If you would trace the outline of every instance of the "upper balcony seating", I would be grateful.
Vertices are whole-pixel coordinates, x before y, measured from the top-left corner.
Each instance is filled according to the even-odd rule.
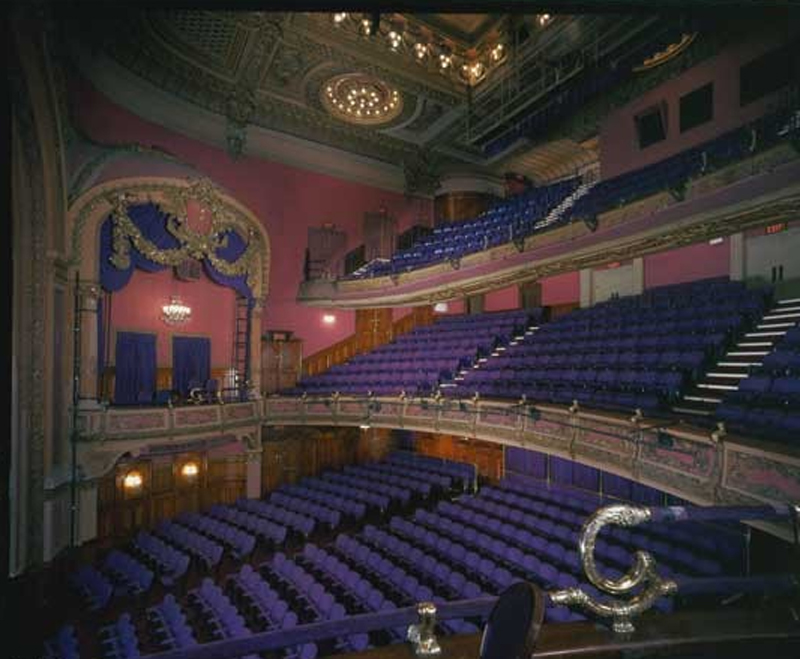
[[[741,381],[737,390],[728,393],[716,412],[717,418],[725,422],[730,430],[767,435],[771,439],[795,443],[800,434],[800,325],[789,329],[774,351],[765,357],[760,368],[755,369],[751,375]]]
[[[517,399],[524,395],[529,399],[565,404],[575,401],[590,407],[655,410],[663,404],[678,398],[684,386],[701,374],[705,365],[722,351],[731,340],[761,314],[766,300],[766,290],[746,290],[742,283],[723,280],[707,280],[654,289],[642,295],[612,300],[587,309],[578,310],[541,327],[477,369],[469,370],[457,387],[445,391],[450,395],[467,396],[476,391],[485,396]]]
[[[543,222],[547,214],[578,187],[580,179],[574,178],[536,189],[522,195],[505,200],[473,219],[438,227],[425,240],[397,253],[390,259],[380,259],[366,265],[344,279],[358,279],[397,274],[454,259],[510,242],[575,221],[593,218],[602,213],[662,191],[673,191],[676,196],[682,195],[682,189],[688,181],[794,137],[800,133],[800,122],[790,110],[783,109],[764,116],[711,140],[653,164],[601,181],[551,222]]]
[[[547,215],[549,211],[576,189],[580,182],[580,178],[570,178],[499,202],[476,218],[439,226],[425,240],[395,254],[388,260],[382,259],[372,262],[345,278],[358,279],[395,274],[461,257],[526,237],[536,230],[535,223]]]
[[[523,333],[531,321],[541,313],[537,312],[517,311],[444,317],[437,320],[433,325],[417,328],[399,337],[395,341],[355,357],[345,364],[333,367],[325,373],[301,380],[295,392],[322,393],[352,393],[399,394],[402,389],[410,394],[417,392],[424,393],[432,391],[442,380],[451,378],[458,369],[471,365],[477,358],[488,354],[496,347]]]

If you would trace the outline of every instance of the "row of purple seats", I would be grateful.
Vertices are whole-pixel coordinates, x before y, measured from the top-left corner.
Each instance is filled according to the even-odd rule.
[[[302,567],[295,562],[286,558],[283,554],[279,553],[274,556],[271,566],[273,571],[295,590],[298,596],[303,598],[314,614],[314,621],[335,620],[342,620],[346,615],[345,609],[327,589]],[[337,639],[335,649],[341,652],[356,652],[365,650],[369,648],[369,635],[365,633],[358,633],[345,636]]]
[[[625,352],[617,351],[610,347],[607,351],[594,353],[570,352],[561,352],[557,354],[544,354],[536,353],[514,359],[510,357],[504,358],[499,357],[492,367],[469,371],[465,375],[465,380],[483,380],[500,379],[500,373],[505,372],[514,376],[521,371],[546,368],[564,369],[599,368],[627,368],[647,367],[671,369],[675,364],[675,360],[682,361],[681,356],[687,353],[692,357],[684,360],[691,368],[707,359],[704,350],[685,350],[681,351],[667,350],[648,350],[643,347]]]
[[[283,485],[277,491],[292,496],[299,497],[326,506],[358,520],[364,517],[366,511],[366,507],[363,503],[352,500],[352,499],[321,492],[302,484],[295,485]]]
[[[324,473],[319,477],[325,480],[345,486],[350,486],[358,490],[367,491],[375,487],[374,479],[367,478],[361,474],[345,470],[345,473],[338,473],[328,472]],[[386,481],[382,482],[380,486],[380,491],[390,498],[390,500],[396,501],[405,506],[411,499],[411,490],[403,485],[399,479],[393,483]]]
[[[159,573],[159,577],[162,584],[169,586],[182,577],[188,571],[190,560],[188,554],[173,547],[157,537],[149,533],[139,532],[133,542],[133,547],[155,565]]]
[[[210,508],[207,514],[245,531],[249,534],[273,544],[280,545],[285,541],[287,534],[287,527],[282,524],[276,523],[261,515],[230,506],[216,505]],[[231,545],[240,556],[249,553],[250,541],[243,537],[235,541],[232,537]],[[225,529],[219,529],[224,533]]]
[[[103,565],[103,571],[110,576],[117,585],[121,594],[137,595],[146,592],[151,587],[154,576],[151,570],[128,554],[118,550],[113,550],[107,555]]]
[[[394,464],[390,464],[380,462],[376,463],[372,463],[368,466],[379,472],[413,478],[424,481],[433,487],[436,487],[446,491],[450,489],[452,485],[452,480],[450,476],[428,470],[428,471],[398,463]]]
[[[601,506],[617,502],[614,498],[601,497],[596,494],[568,488],[561,489],[555,484],[536,484],[528,479],[524,484],[507,478],[500,482],[498,488],[486,487],[481,492],[481,496],[517,506],[525,510],[532,510],[548,515],[554,520],[565,518],[569,510],[579,516],[571,518],[574,524],[579,527],[585,518]],[[680,525],[661,525],[645,524],[631,529],[615,528],[606,531],[614,540],[627,544],[648,544],[648,536],[689,548],[695,555],[699,553],[706,558],[719,558],[729,563],[741,561],[741,537],[733,538],[730,533],[717,532],[707,525],[685,523]]]
[[[256,538],[250,533],[243,531],[236,526],[222,522],[215,518],[197,513],[187,513],[180,513],[174,520],[178,523],[198,531],[224,544],[230,551],[232,556],[238,560],[252,553],[256,543]]]
[[[390,504],[390,498],[386,496],[363,489],[359,489],[352,486],[341,485],[331,482],[315,478],[305,478],[300,481],[300,484],[323,493],[327,495],[332,494],[347,499],[362,503],[366,506],[372,506],[377,508],[382,512],[388,508]]]
[[[344,466],[344,472],[347,474],[353,474],[384,487],[386,485],[398,487],[406,487],[410,492],[414,492],[424,497],[430,496],[431,486],[427,483],[415,478],[410,478],[380,471],[368,467],[370,466]]]
[[[151,637],[157,640],[160,648],[165,651],[192,647],[198,644],[180,606],[172,594],[167,594],[161,602],[147,609],[146,616],[151,632]]]
[[[135,628],[132,623],[130,614],[124,612],[116,621],[99,629],[98,638],[103,659],[129,659],[141,656],[138,647],[138,640]]]
[[[315,529],[316,525],[314,518],[291,510],[259,500],[254,499],[240,498],[235,504],[236,507],[244,511],[257,515],[277,524],[294,529],[306,537],[310,536]],[[277,544],[284,541],[275,539]]]
[[[255,616],[258,625],[265,630],[289,629],[298,625],[298,615],[292,611],[288,602],[259,575],[249,564],[244,564],[239,571],[228,576],[226,584],[226,592],[239,611],[243,611],[248,616]]]
[[[202,563],[206,569],[211,569],[220,562],[224,550],[222,545],[191,529],[173,522],[165,521],[159,525],[156,531],[158,535],[180,549],[188,553]]]
[[[216,640],[231,638],[238,638],[251,635],[252,633],[235,607],[216,584],[210,578],[204,578],[199,587],[190,591],[187,596],[187,600],[197,611],[198,616],[202,619],[206,631]],[[260,659],[255,655],[247,655],[242,659]]]
[[[341,523],[341,512],[324,505],[298,497],[293,496],[284,492],[278,491],[271,493],[269,501],[270,503],[290,511],[294,511],[305,516],[312,518],[327,525],[329,529],[334,529]]]
[[[359,571],[353,569],[345,562],[323,548],[319,548],[312,543],[307,543],[303,550],[302,555],[298,555],[295,559],[317,574],[321,578],[326,578],[339,589],[362,611],[383,611],[396,609],[397,605],[385,596],[379,589],[374,587],[370,580]],[[388,630],[391,637],[396,640],[404,640],[406,630],[402,628]],[[342,534],[338,537],[346,537]]]
[[[346,278],[361,278],[378,276],[402,272],[451,259],[458,258],[533,234],[536,220],[545,217],[550,210],[576,189],[580,181],[577,177],[535,189],[522,203],[517,199],[503,201],[474,219],[466,219],[456,224],[436,227],[428,237],[406,249],[395,253],[388,262],[384,261],[374,262]]]
[[[458,506],[450,508],[442,507],[438,510],[451,518],[478,529],[484,529],[486,533],[502,538],[510,536],[524,548],[533,551],[538,555],[545,555],[577,577],[581,575],[581,567],[576,554],[571,548],[576,547],[583,520],[571,518],[564,510],[558,518],[548,517],[541,511],[536,511],[532,514],[524,514],[518,509],[493,509],[479,505],[475,508]],[[632,556],[635,549],[646,549],[654,553],[659,560],[659,568],[665,575],[672,576],[684,572],[701,572],[705,576],[715,576],[722,572],[721,565],[717,562],[681,548],[668,542],[642,538],[634,547],[615,540],[601,540],[596,545],[595,554],[608,571],[618,571],[632,564]],[[512,519],[519,525],[515,531],[502,526]]]
[[[69,580],[70,584],[75,588],[80,595],[90,611],[94,611],[104,608],[113,595],[113,586],[109,580],[103,574],[93,567],[88,565],[83,565],[76,572],[70,575]]]
[[[575,586],[578,582],[570,572],[562,571],[544,559],[540,559],[532,553],[523,553],[514,547],[501,540],[492,541],[485,535],[462,533],[458,524],[423,510],[418,510],[413,521],[394,518],[389,526],[397,534],[418,544],[426,553],[438,555],[451,564],[464,567],[492,591],[497,592],[501,591],[516,579],[511,571],[528,580],[534,581],[546,588],[566,588]],[[554,616],[564,621],[585,619],[580,613],[567,611],[552,611],[548,605],[546,619],[551,620]],[[419,523],[416,516],[425,521]],[[486,542],[478,542],[479,537]],[[428,557],[422,561],[433,560]]]
[[[411,570],[423,575],[430,582],[435,583],[435,594],[446,593],[447,597],[439,598],[451,600],[476,598],[483,594],[481,588],[475,583],[469,580],[461,570],[453,569],[446,563],[439,561],[430,554],[426,554],[416,547],[392,534],[367,524],[362,533],[363,539],[377,549],[389,554],[393,560],[406,564]],[[337,539],[337,545],[344,551],[356,553],[358,548],[349,536],[342,536],[342,540]],[[392,517],[392,524],[406,521],[399,517]]]
[[[412,452],[394,451],[387,458],[387,463],[398,464],[403,464],[411,467],[417,471],[436,473],[460,479],[464,486],[471,485],[477,476],[476,466],[472,464],[443,459]]]

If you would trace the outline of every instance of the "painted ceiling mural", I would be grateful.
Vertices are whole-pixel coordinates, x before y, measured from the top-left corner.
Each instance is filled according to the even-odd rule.
[[[652,55],[644,44],[675,26],[657,17],[600,15],[565,16],[494,14],[378,14],[141,10],[117,9],[67,27],[70,43],[105,55],[135,75],[184,100],[226,118],[228,150],[234,157],[245,150],[247,126],[261,126],[388,163],[409,163],[420,159],[420,152],[434,153],[441,168],[468,167],[473,171],[501,175],[512,166],[539,182],[563,176],[564,159],[580,166],[597,159],[596,137],[600,111],[576,123],[550,147],[532,135],[499,154],[487,152],[486,143],[556,91],[569,92],[570,76],[585,74],[605,57],[618,56],[627,48],[642,60]],[[657,70],[640,75],[637,90],[657,80]],[[691,56],[694,43],[681,56]]]

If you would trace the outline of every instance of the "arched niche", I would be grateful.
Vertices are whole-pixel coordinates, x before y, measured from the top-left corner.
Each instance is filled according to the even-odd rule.
[[[250,352],[251,392],[257,396],[260,389],[260,351],[261,317],[269,286],[269,271],[271,250],[269,237],[263,225],[252,211],[206,178],[135,177],[108,181],[86,191],[71,204],[67,219],[71,236],[70,265],[73,278],[77,272],[80,284],[81,307],[80,334],[81,399],[84,407],[96,405],[98,396],[97,305],[100,294],[99,276],[100,268],[100,231],[107,218],[114,213],[123,213],[126,207],[138,204],[155,204],[166,213],[177,218],[188,218],[191,204],[209,211],[213,224],[236,231],[253,246],[248,267],[248,281],[253,298]],[[190,239],[193,230],[187,226]]]

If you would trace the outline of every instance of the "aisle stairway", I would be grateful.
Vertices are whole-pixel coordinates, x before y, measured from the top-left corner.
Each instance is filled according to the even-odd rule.
[[[479,358],[471,367],[466,367],[457,372],[452,382],[446,382],[440,385],[441,389],[457,387],[459,382],[464,381],[466,373],[473,370],[479,370],[492,361],[492,359],[497,357],[507,350],[506,346],[501,345],[495,348],[488,356]],[[523,333],[512,337],[507,346],[515,346],[527,336],[532,335],[535,331],[539,329],[539,325],[532,322],[528,326]]]
[[[562,200],[559,204],[552,208],[545,218],[539,221],[534,225],[534,229],[538,231],[543,228],[550,226],[559,222],[563,215],[570,209],[571,209],[578,200],[588,194],[597,182],[593,181],[582,183],[570,194]]]
[[[785,334],[800,321],[800,298],[778,300],[763,317],[753,330],[744,334],[739,341],[684,394],[679,404],[673,407],[674,412],[699,416],[712,416],[727,392],[737,390],[741,381],[748,376],[751,370],[760,366],[764,357],[770,353]]]

